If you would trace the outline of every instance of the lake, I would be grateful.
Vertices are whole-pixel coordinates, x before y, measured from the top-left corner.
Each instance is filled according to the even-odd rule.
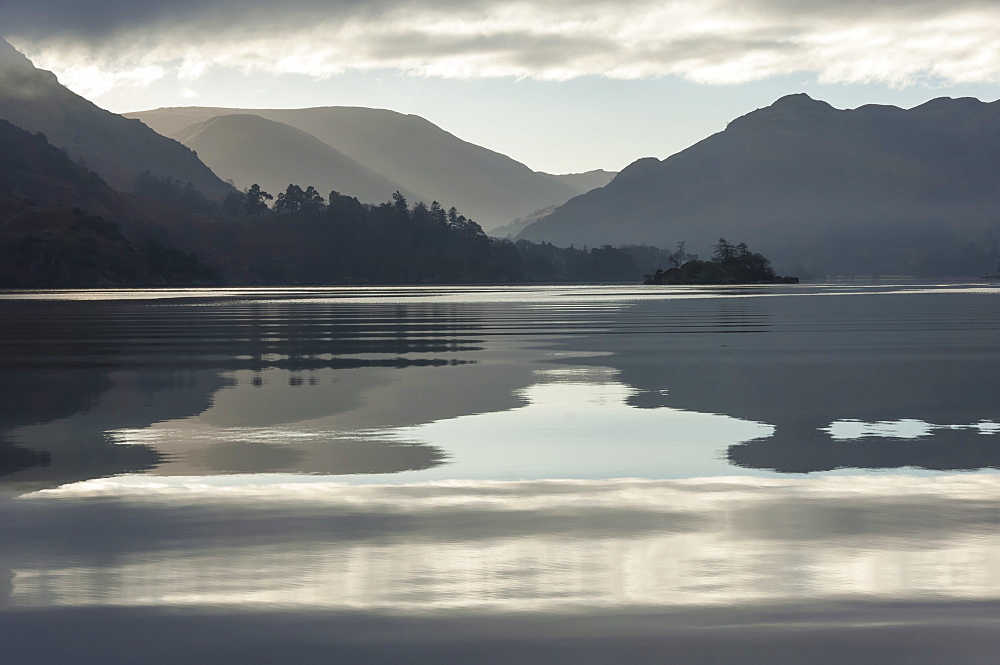
[[[841,283],[751,287],[518,286],[510,287],[378,287],[0,292],[0,637],[10,663],[313,663],[995,663],[1000,641],[1000,290],[996,283]]]

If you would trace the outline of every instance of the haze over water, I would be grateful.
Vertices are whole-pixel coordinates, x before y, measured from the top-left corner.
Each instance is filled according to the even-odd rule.
[[[266,663],[319,658],[357,662],[564,662],[995,663],[1000,575],[1000,408],[996,400],[1000,361],[1000,288],[984,283],[845,284],[772,287],[407,287],[28,292],[0,293],[0,391],[0,634],[18,662],[73,662],[83,644],[98,663],[142,653],[141,662],[179,663],[212,648],[222,662]]]

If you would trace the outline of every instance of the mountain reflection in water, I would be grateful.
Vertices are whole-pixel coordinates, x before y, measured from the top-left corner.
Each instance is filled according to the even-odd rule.
[[[1000,289],[975,285],[873,285],[719,288],[606,287],[366,288],[0,293],[0,588],[0,636],[14,662],[71,662],[82,652],[103,663],[200,661],[209,648],[217,662],[663,662],[795,663],[987,663],[1000,647],[1000,531],[1000,407],[991,388],[1000,374]]]

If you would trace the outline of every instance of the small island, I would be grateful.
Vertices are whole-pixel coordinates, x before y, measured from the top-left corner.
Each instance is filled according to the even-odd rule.
[[[732,244],[721,238],[715,245],[712,260],[706,261],[697,259],[685,260],[686,256],[681,245],[671,260],[674,265],[666,270],[657,269],[655,273],[647,276],[643,283],[647,285],[726,285],[749,284],[797,284],[800,280],[796,277],[784,277],[776,275],[770,264],[770,260],[758,253],[751,251],[746,243]]]

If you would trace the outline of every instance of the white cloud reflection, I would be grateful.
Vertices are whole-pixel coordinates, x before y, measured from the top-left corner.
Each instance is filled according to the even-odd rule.
[[[266,483],[256,476],[217,485],[200,479],[102,479],[35,493],[17,503],[0,556],[16,573],[10,603],[25,606],[89,605],[148,606],[195,605],[283,606],[420,613],[469,608],[504,611],[747,605],[762,602],[1000,598],[1000,533],[996,530],[1000,477],[956,475],[928,478],[877,476],[830,477],[808,480],[725,478],[660,481],[640,480],[428,483],[402,486],[351,486],[327,481]],[[99,517],[103,538],[75,538],[73,525],[83,528]]]
[[[929,423],[918,419],[902,419],[895,421],[866,422],[849,419],[835,421],[820,430],[827,432],[834,440],[854,440],[868,437],[914,439],[929,436],[938,430],[977,430],[984,435],[1000,433],[1000,424],[989,420],[984,420],[973,424],[963,425],[941,425]]]

